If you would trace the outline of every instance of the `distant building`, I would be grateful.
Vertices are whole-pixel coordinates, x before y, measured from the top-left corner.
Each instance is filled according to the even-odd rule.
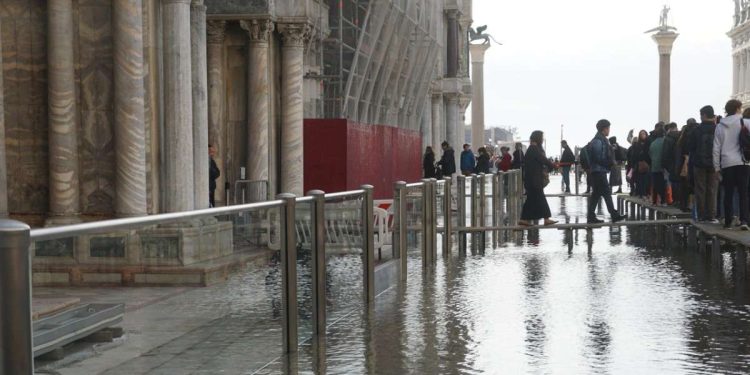
[[[727,34],[732,40],[733,74],[732,97],[740,100],[744,103],[750,99],[750,59],[750,3],[735,1],[735,10],[733,27]]]

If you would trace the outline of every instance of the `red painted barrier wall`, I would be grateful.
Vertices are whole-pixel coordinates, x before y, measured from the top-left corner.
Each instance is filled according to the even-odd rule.
[[[304,190],[318,189],[329,192],[358,189],[362,184],[371,184],[375,187],[374,194],[376,199],[392,199],[393,182],[400,180],[414,182],[421,178],[421,137],[418,132],[388,126],[359,124],[342,119],[306,119],[304,126]]]

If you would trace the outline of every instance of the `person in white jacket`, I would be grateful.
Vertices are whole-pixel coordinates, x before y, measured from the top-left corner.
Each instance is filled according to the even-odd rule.
[[[750,121],[744,121],[741,116],[742,104],[739,100],[731,100],[726,103],[725,110],[727,115],[717,126],[715,133],[713,149],[713,162],[715,170],[721,173],[722,184],[724,189],[724,228],[731,228],[733,217],[733,200],[734,192],[737,191],[739,198],[739,204],[740,230],[750,230],[748,226],[748,185],[750,178],[750,167],[743,157],[740,149],[739,140],[740,130],[743,125],[750,130]]]

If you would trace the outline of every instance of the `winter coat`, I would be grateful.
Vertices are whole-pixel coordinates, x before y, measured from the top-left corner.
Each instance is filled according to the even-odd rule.
[[[499,171],[507,172],[512,166],[512,158],[510,154],[504,154],[502,156],[498,166]]]
[[[212,191],[216,190],[217,187],[216,180],[220,177],[221,173],[216,163],[212,157],[210,157],[209,168],[209,190]]]
[[[454,152],[453,148],[449,148],[444,151],[440,161],[438,163],[441,169],[442,174],[445,176],[450,176],[457,172],[456,171]]]
[[[575,163],[575,156],[569,146],[565,146],[560,160],[560,164],[564,166],[569,165],[571,165]]]
[[[651,172],[654,173],[663,172],[662,160],[662,156],[664,140],[664,137],[659,137],[652,141],[649,147],[649,155],[652,162],[651,165]]]
[[[525,159],[524,153],[520,150],[515,150],[513,154],[513,158],[511,168],[514,169],[520,169],[523,167],[524,163],[524,157]]]
[[[436,178],[435,157],[434,152],[425,153],[423,161],[424,178]]]
[[[630,169],[638,170],[638,166],[639,162],[643,161],[650,165],[651,163],[649,152],[648,148],[645,142],[637,141],[629,148],[628,153],[628,164]]]
[[[476,165],[476,160],[474,155],[471,150],[465,150],[461,152],[460,161],[461,171],[464,172],[468,171],[469,172],[474,172]]]
[[[554,169],[554,165],[547,158],[544,150],[539,145],[530,145],[525,155],[525,161],[523,169],[524,179],[524,186],[528,189],[544,189],[544,167],[547,167],[547,171]]]
[[[590,143],[590,148],[588,157],[592,173],[609,173],[614,163],[614,152],[607,138],[602,133],[597,133],[596,135]]]
[[[489,174],[490,172],[490,164],[489,155],[487,154],[481,154],[478,158],[475,170],[475,173],[480,174],[480,173]]]
[[[675,171],[675,161],[676,157],[675,152],[676,145],[680,135],[680,131],[670,131],[665,137],[663,143],[661,163],[662,167],[668,172],[670,176],[670,180],[675,181],[674,177],[679,177],[679,171]]]
[[[739,138],[741,123],[741,115],[732,115],[722,119],[720,123],[716,128],[713,147],[713,165],[716,170],[742,165],[746,165],[742,158],[739,142]],[[750,130],[750,120],[744,122],[744,126]]]
[[[701,123],[692,133],[688,143],[688,149],[691,161],[694,167],[703,168],[714,168],[713,153],[714,136],[717,127],[713,121]]]

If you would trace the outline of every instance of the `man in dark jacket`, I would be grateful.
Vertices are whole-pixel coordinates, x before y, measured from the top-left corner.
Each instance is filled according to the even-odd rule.
[[[209,201],[210,207],[215,207],[215,191],[217,187],[216,180],[220,177],[221,173],[213,157],[216,155],[216,150],[214,146],[209,144]]]
[[[667,133],[663,142],[662,157],[662,166],[667,172],[669,181],[672,188],[673,197],[679,197],[680,181],[679,170],[675,170],[677,156],[676,153],[677,143],[681,134],[676,123],[670,123],[665,128]],[[679,199],[673,199],[673,205],[679,205]]]
[[[521,143],[516,143],[515,148],[513,155],[512,165],[512,169],[522,169],[524,163],[524,158],[523,147]]]
[[[442,175],[448,177],[452,176],[456,171],[454,151],[447,141],[442,141],[441,148],[443,149],[443,153],[438,165],[441,169]]]
[[[570,193],[570,172],[571,168],[575,163],[575,156],[574,154],[568,145],[567,141],[564,140],[560,143],[563,149],[562,156],[560,160],[560,165],[562,168],[562,173],[565,193]]]
[[[605,203],[610,214],[612,222],[618,222],[625,218],[615,208],[612,200],[610,187],[607,178],[610,171],[615,162],[613,149],[610,146],[608,137],[610,130],[610,122],[607,120],[601,120],[596,124],[597,134],[590,143],[588,155],[590,166],[593,191],[588,204],[588,209],[587,216],[589,224],[598,224],[604,222],[597,218],[595,211],[600,199],[604,198]]]
[[[701,118],[701,124],[693,131],[689,140],[688,147],[690,160],[693,166],[695,199],[697,211],[697,217],[699,221],[705,221],[715,223],[719,222],[716,218],[717,205],[716,205],[718,186],[718,177],[714,167],[713,158],[713,151],[714,135],[716,127],[714,109],[710,106],[705,106],[700,110]]]

